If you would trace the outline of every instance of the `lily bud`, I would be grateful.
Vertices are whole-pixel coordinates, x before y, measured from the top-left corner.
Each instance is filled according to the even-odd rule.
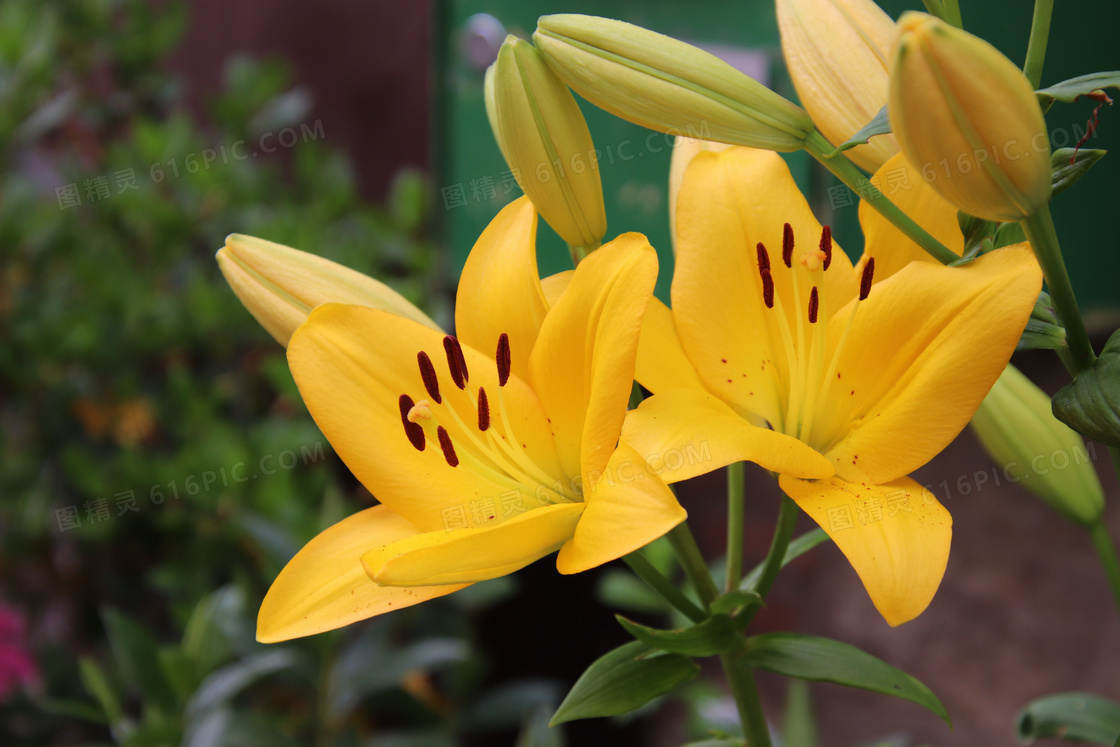
[[[220,269],[235,294],[258,321],[280,344],[286,346],[294,330],[305,321],[313,308],[323,303],[334,302],[366,306],[391,312],[438,330],[438,325],[397,292],[377,280],[324,258],[251,236],[231,234],[216,255]]]
[[[899,31],[890,17],[871,0],[776,0],[776,13],[781,35],[781,46],[788,70],[802,104],[811,116],[819,131],[835,146],[839,146],[875,117],[888,100],[890,55]],[[882,135],[846,152],[847,157],[867,171],[874,172],[900,149],[893,135]]]
[[[984,447],[1003,470],[1004,477],[1029,489],[1070,520],[1085,525],[1091,525],[1100,517],[1104,506],[1103,490],[1083,439],[1078,433],[1056,419],[1052,413],[1050,398],[1015,367],[1008,365],[973,417],[972,427]]]
[[[503,44],[496,60],[487,74],[487,108],[499,146],[518,183],[543,218],[572,247],[597,248],[606,232],[605,208],[594,143],[579,106],[566,86],[548,67],[535,48],[526,41],[510,35]]]
[[[1048,204],[1051,192],[1051,164],[1049,144],[1043,116],[1033,89],[1018,67],[987,42],[928,15],[910,11],[899,20],[900,36],[893,54],[890,85],[889,113],[893,130],[905,155],[937,192],[966,213],[992,221],[1020,221]]]
[[[561,14],[540,17],[533,41],[551,68],[571,88],[592,103],[624,119],[661,132],[785,152],[800,150],[814,127],[808,113],[716,57],[684,42],[624,22],[590,16]]]

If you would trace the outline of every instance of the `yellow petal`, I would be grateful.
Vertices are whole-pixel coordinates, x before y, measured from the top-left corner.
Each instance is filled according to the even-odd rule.
[[[689,138],[679,136],[675,138],[671,157],[669,179],[668,197],[670,232],[672,237],[674,254],[676,250],[676,211],[678,195],[687,167],[698,153],[706,151],[720,152],[732,146],[722,143],[718,143],[697,138]]]
[[[703,391],[703,385],[691,362],[687,358],[677,333],[672,312],[665,304],[655,297],[651,297],[640,335],[635,377],[642,386],[654,393],[677,388],[694,388]]]
[[[622,432],[622,440],[644,458],[651,471],[668,484],[697,476],[738,461],[752,461],[768,470],[813,479],[829,477],[835,472],[827,459],[807,445],[789,436],[752,425],[716,398],[697,389],[678,389],[656,394],[628,413]]]
[[[827,532],[855,569],[877,609],[891,626],[896,626],[913,619],[924,611],[934,596],[945,571],[950,547],[952,519],[949,513],[932,494],[908,477],[878,485],[845,482],[837,478],[816,482],[802,481],[783,475],[780,479],[781,488]]]
[[[642,547],[661,536],[686,519],[687,515],[667,486],[650,471],[640,455],[622,442],[603,471],[584,475],[583,493],[586,507],[573,536],[561,549],[557,559],[557,568],[562,574],[573,574],[607,563]]]
[[[305,321],[311,310],[320,304],[332,302],[363,305],[382,309],[413,320],[433,329],[439,329],[438,325],[393,289],[373,278],[324,258],[251,236],[233,234],[226,238],[226,244],[216,255],[220,269],[237,296],[263,327],[282,345],[286,345],[294,330]]]
[[[898,32],[890,17],[870,0],[777,0],[776,9],[783,54],[798,96],[820,131],[834,145],[840,145],[871,120],[887,102],[890,53]],[[873,137],[869,143],[847,151],[846,155],[863,169],[874,171],[899,149],[892,135]]]
[[[369,576],[379,584],[391,586],[423,586],[468,583],[499,577],[513,572],[556,550],[571,537],[584,510],[584,504],[576,503],[533,508],[493,527],[464,528],[452,531],[441,530],[414,535],[368,551],[361,558]]]
[[[957,218],[957,208],[942,197],[922,178],[921,172],[908,162],[903,154],[899,153],[888,160],[873,177],[883,193],[904,212],[951,250],[959,255],[963,253],[963,238]],[[875,257],[874,280],[879,282],[891,276],[911,261],[936,261],[865,200],[860,200],[859,217],[865,239],[864,257]]]
[[[1028,244],[1023,243],[991,252],[964,266],[952,268],[925,262],[913,262],[882,283],[877,283],[859,308],[839,363],[837,377],[818,411],[822,451],[835,463],[838,475],[852,481],[886,482],[910,473],[936,455],[963,429],[1004,368],[1017,343],[1041,288],[1041,272]],[[830,336],[838,339],[854,304],[830,321]]]
[[[555,305],[569,285],[574,274],[574,270],[568,270],[546,277],[541,280],[541,285],[549,308]]]
[[[462,343],[492,356],[495,352],[499,336],[504,332],[509,335],[513,372],[526,379],[528,358],[548,308],[539,278],[535,241],[538,215],[528,197],[522,197],[504,207],[483,232],[468,257],[460,277],[456,301],[456,334]]]
[[[822,230],[780,156],[767,151],[734,148],[719,153],[701,152],[692,160],[682,185],[677,208],[677,255],[672,290],[673,313],[682,346],[707,389],[740,412],[750,412],[774,424],[781,422],[785,357],[775,311],[765,307],[755,245],[761,241],[768,248],[776,292],[781,298],[792,298],[792,274],[781,264],[783,225],[790,222],[795,234],[795,253],[817,247]],[[837,244],[822,293],[838,306],[856,294],[856,281],[848,258]],[[806,310],[791,306],[786,311],[791,328],[797,328],[795,314],[804,315]],[[801,273],[801,299],[810,297],[805,273]]]
[[[329,304],[317,308],[293,336],[288,351],[289,364],[304,401],[320,429],[356,477],[382,502],[423,530],[443,529],[447,507],[500,495],[512,488],[476,471],[467,456],[480,454],[472,439],[478,438],[475,404],[479,386],[488,390],[494,430],[504,433],[504,424],[498,414],[498,386],[495,359],[463,345],[469,376],[466,392],[453,385],[443,346],[443,334],[384,312],[360,307]],[[519,377],[512,375],[502,392],[515,436],[532,460],[548,475],[561,474],[548,422],[535,395]],[[423,452],[416,451],[405,434],[398,398],[406,393],[415,401],[429,398],[416,361],[418,352],[427,352],[436,372],[443,404],[429,403],[436,423],[445,427],[462,461],[456,468],[448,465],[440,446],[429,439]],[[523,500],[536,501],[533,491],[525,486]],[[460,419],[456,421],[449,410],[452,406]]]
[[[383,588],[372,583],[364,571],[360,558],[371,547],[393,542],[416,534],[420,530],[384,506],[375,506],[352,516],[326,529],[301,549],[283,569],[270,588],[261,606],[257,624],[257,639],[265,644],[309,635],[341,627],[357,621],[454,592],[466,585],[427,586],[422,588]]]
[[[529,362],[530,381],[549,417],[566,475],[574,475],[604,469],[614,450],[631,393],[640,328],[658,274],[656,253],[641,234],[623,234],[589,255],[576,269],[569,286],[548,314]]]

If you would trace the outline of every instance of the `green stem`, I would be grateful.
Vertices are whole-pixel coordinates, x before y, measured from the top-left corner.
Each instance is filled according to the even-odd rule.
[[[1035,0],[1032,23],[1023,71],[1032,87],[1036,89],[1040,86],[1050,27],[1053,5],[1053,0]]]
[[[752,673],[737,665],[736,652],[721,655],[720,659],[750,747],[770,747],[768,728],[761,708]],[[669,532],[667,536],[682,567],[695,588],[703,604],[707,608],[719,593],[688,524],[684,522]]]
[[[1064,261],[1048,206],[1045,206],[1020,223],[1033,248],[1044,275],[1057,317],[1065,329],[1073,366],[1071,372],[1075,375],[1092,365],[1096,358],[1086,332]]]
[[[742,573],[744,508],[744,462],[736,462],[727,467],[728,530],[727,547],[727,567],[726,590],[729,592],[737,589]]]
[[[748,747],[770,747],[769,729],[761,705],[751,669],[737,665],[735,653],[721,655],[720,660],[734,698],[747,742]]]
[[[755,590],[763,599],[768,593],[781,567],[788,548],[799,512],[797,504],[787,496],[783,496],[778,519],[771,545]],[[745,612],[741,620],[741,627],[745,628],[752,620],[759,608],[755,607]]]
[[[1118,559],[1115,546],[1103,521],[1099,517],[1096,522],[1088,528],[1094,545],[1105,572],[1118,605],[1120,605],[1120,559]]]
[[[713,580],[693,535],[686,521],[678,525],[667,534],[668,538],[677,558],[696,591],[706,609],[719,594],[719,591]]]
[[[635,551],[622,558],[632,571],[677,609],[694,622],[700,622],[706,619],[707,615],[701,610],[647,560],[639,551]]]
[[[828,157],[835,150],[819,132],[815,131],[805,139],[804,150],[816,159],[870,205],[933,257],[945,265],[962,259],[922,228],[878,190],[864,175],[864,174],[841,153]]]

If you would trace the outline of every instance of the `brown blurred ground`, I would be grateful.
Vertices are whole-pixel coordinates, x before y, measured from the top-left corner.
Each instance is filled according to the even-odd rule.
[[[792,630],[837,638],[860,647],[917,677],[939,695],[955,720],[954,732],[914,704],[828,685],[813,686],[823,747],[853,747],[894,732],[909,732],[915,745],[982,747],[1011,746],[1014,715],[1029,700],[1048,693],[1077,689],[1120,699],[1120,619],[1085,532],[1067,523],[1018,485],[994,485],[992,464],[968,431],[914,477],[931,485],[954,516],[954,543],[945,579],[931,607],[917,620],[892,631],[879,617],[848,564],[832,545],[822,546],[785,570],[757,624],[759,628]],[[223,66],[233,52],[273,53],[291,61],[296,81],[309,87],[316,99],[311,119],[321,118],[332,147],[348,150],[365,196],[381,199],[393,173],[405,164],[429,168],[429,50],[432,10],[426,3],[366,2],[362,0],[245,0],[233,4],[210,0],[194,0],[192,26],[173,64],[189,78],[191,99],[198,103],[217,88]],[[755,471],[748,485],[747,562],[760,561],[768,545],[780,495],[768,476]],[[714,475],[685,488],[682,494],[703,546],[723,546],[722,475]],[[579,583],[579,620],[556,621],[556,627],[589,638],[591,619],[600,616],[602,626],[614,627],[609,612],[591,601],[591,584]],[[1055,358],[1037,353],[1016,362],[1052,392],[1065,380]],[[1096,444],[1097,465],[1111,502],[1120,496],[1105,448]],[[771,715],[779,714],[785,683],[778,678],[761,678]],[[578,585],[547,572],[533,575],[558,593],[571,593]],[[945,499],[941,480],[954,486],[963,475],[971,493]],[[549,618],[536,629],[543,632],[570,609],[526,610]],[[1120,538],[1120,517],[1110,511],[1112,535]],[[565,643],[558,648],[570,659],[573,650]],[[660,736],[675,745],[671,728]]]

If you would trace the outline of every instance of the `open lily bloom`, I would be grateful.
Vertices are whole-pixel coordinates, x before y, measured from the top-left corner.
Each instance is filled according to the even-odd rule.
[[[1041,273],[1028,245],[1008,246],[955,269],[916,259],[923,254],[874,211],[861,211],[868,252],[855,268],[814,217],[780,157],[768,151],[736,148],[696,154],[686,171],[677,200],[677,252],[671,309],[651,304],[640,348],[637,379],[655,393],[627,418],[622,438],[642,454],[664,453],[701,440],[722,445],[709,462],[662,472],[669,483],[751,456],[762,439],[775,432],[789,435],[793,450],[822,459],[828,468],[806,480],[778,469],[781,488],[829,534],[858,573],[878,610],[892,626],[913,619],[927,607],[945,571],[951,536],[951,517],[930,492],[906,476],[938,453],[963,429],[1009,359],[1041,288]],[[938,237],[951,233],[944,202],[914,178],[911,191],[898,202]],[[900,168],[896,156],[881,171]]]
[[[316,308],[291,338],[288,348],[289,365],[312,416],[350,470],[382,502],[325,530],[300,551],[281,572],[263,602],[258,621],[258,639],[268,642],[308,635],[453,592],[467,584],[507,574],[559,549],[558,571],[573,574],[613,560],[654,540],[687,516],[665,484],[647,470],[645,460],[618,439],[631,391],[639,333],[657,274],[656,253],[641,234],[625,234],[597,250],[574,270],[541,285],[535,257],[536,213],[526,197],[504,208],[481,236],[464,267],[456,302],[457,339],[402,316],[366,307],[330,303]]]

